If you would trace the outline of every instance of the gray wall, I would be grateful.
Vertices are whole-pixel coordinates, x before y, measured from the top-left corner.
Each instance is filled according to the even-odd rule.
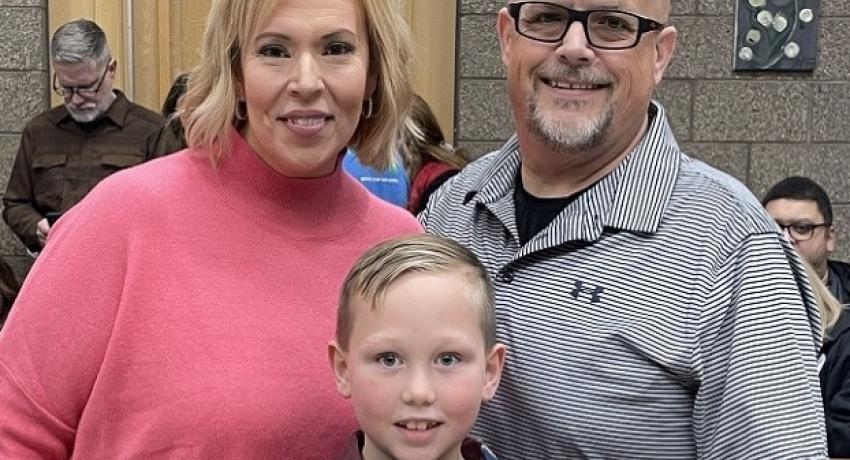
[[[735,0],[674,0],[671,22],[679,29],[679,47],[664,82],[658,87],[657,96],[668,111],[678,139],[688,153],[730,173],[748,186],[759,197],[775,182],[788,175],[807,175],[823,185],[833,200],[840,240],[837,258],[850,260],[850,108],[850,0],[822,0],[818,63],[814,73],[741,75],[731,71]],[[460,0],[457,73],[458,85],[456,144],[480,153],[494,149],[513,132],[495,29],[496,13],[506,2],[502,0]]]
[[[10,170],[15,157],[24,124],[37,114],[49,107],[49,87],[47,41],[47,21],[46,0],[0,0],[0,194],[5,190]],[[24,248],[4,223],[0,223],[0,253],[20,275],[30,266],[31,260]]]

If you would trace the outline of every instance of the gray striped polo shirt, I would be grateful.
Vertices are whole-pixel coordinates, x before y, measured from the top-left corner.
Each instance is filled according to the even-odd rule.
[[[641,142],[614,171],[588,189],[524,246],[518,245],[513,194],[521,157],[514,137],[501,149],[471,164],[436,193],[419,219],[429,232],[452,237],[475,252],[488,269],[495,283],[499,340],[509,346],[507,366],[496,399],[484,405],[475,430],[502,459],[566,458],[751,459],[823,458],[826,454],[822,407],[815,360],[820,346],[820,317],[798,257],[751,193],[735,179],[685,155],[678,147],[661,106],[653,102],[650,127]]]

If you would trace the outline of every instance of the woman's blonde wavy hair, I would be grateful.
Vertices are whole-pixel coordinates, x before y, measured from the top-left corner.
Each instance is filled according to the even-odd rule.
[[[230,140],[231,126],[239,127],[237,116],[237,83],[240,76],[240,62],[246,46],[277,7],[281,0],[214,0],[207,21],[200,64],[192,71],[186,94],[181,101],[178,113],[186,129],[186,139],[190,147],[208,151],[214,165],[230,152]],[[360,2],[364,12],[369,46],[369,75],[376,80],[376,88],[371,97],[373,108],[371,117],[361,119],[349,144],[355,148],[362,163],[383,169],[391,165],[404,128],[403,120],[407,118],[412,95],[410,61],[413,55],[409,29],[401,14],[397,0],[354,0]]]
[[[824,283],[811,265],[801,258],[802,263],[805,268],[813,293],[821,315],[822,330],[821,331],[824,338],[829,337],[829,331],[837,322],[841,314],[844,307],[830,292],[828,287]]]

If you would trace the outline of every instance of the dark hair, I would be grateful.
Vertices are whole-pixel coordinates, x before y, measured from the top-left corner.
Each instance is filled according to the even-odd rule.
[[[414,95],[411,107],[410,120],[414,126],[407,135],[401,149],[408,175],[413,180],[424,164],[430,161],[438,161],[449,164],[461,169],[469,162],[464,151],[460,149],[455,149],[446,143],[444,135],[436,118],[426,101],[418,95]]]
[[[181,150],[187,147],[185,136],[185,130],[180,118],[180,114],[177,111],[180,100],[187,90],[189,77],[189,73],[183,73],[176,78],[171,87],[163,103],[161,111],[166,120],[165,123],[165,131],[158,142],[157,147],[157,151],[168,152]]]
[[[161,111],[163,117],[168,118],[176,112],[178,102],[180,97],[186,92],[189,75],[188,73],[183,73],[176,78],[171,87],[163,103]]]
[[[833,212],[829,197],[823,188],[818,184],[809,178],[800,176],[792,176],[782,180],[771,187],[762,200],[762,205],[765,206],[770,202],[779,199],[785,199],[809,201],[813,201],[817,204],[818,210],[824,219],[825,223],[833,224]]]
[[[3,258],[0,258],[0,327],[1,329],[10,311],[18,293],[20,285],[12,269]]]

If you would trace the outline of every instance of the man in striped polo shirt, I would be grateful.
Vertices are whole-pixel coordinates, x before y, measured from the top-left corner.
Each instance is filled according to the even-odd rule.
[[[531,459],[544,458],[824,458],[826,450],[816,359],[820,343],[820,318],[798,257],[759,203],[738,181],[682,153],[673,137],[663,108],[650,99],[674,52],[678,32],[667,24],[670,0],[552,0],[548,2],[512,1],[498,13],[498,29],[517,134],[499,150],[472,164],[438,191],[420,217],[429,232],[450,236],[472,249],[488,268],[495,281],[500,340],[509,345],[508,364],[496,399],[483,408],[476,431],[503,458]]]

